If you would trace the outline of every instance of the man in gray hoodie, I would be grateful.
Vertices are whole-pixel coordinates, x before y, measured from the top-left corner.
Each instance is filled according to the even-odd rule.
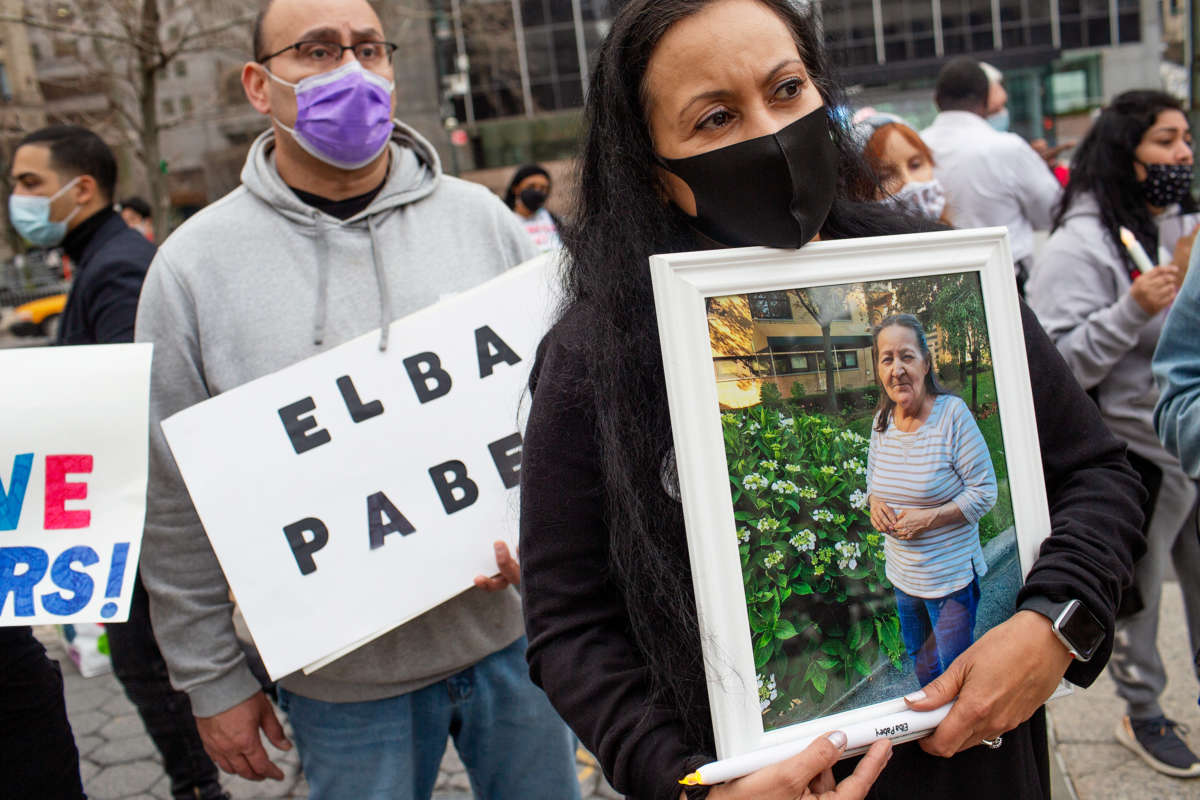
[[[274,0],[259,17],[254,30],[255,60],[243,67],[243,85],[251,104],[273,124],[250,148],[240,187],[196,215],[164,241],[148,273],[138,309],[136,339],[155,343],[151,396],[151,464],[142,570],[153,601],[153,623],[174,683],[189,695],[206,748],[221,768],[252,780],[283,777],[262,746],[260,730],[279,748],[291,747],[272,708],[247,665],[234,632],[229,590],[158,424],[173,413],[380,327],[380,348],[386,348],[389,322],[502,273],[537,253],[504,204],[482,187],[442,175],[435,149],[412,129],[394,120],[393,45],[384,40],[380,20],[364,0]],[[279,681],[280,705],[288,712],[313,800],[429,797],[448,735],[452,731],[477,796],[492,798],[578,798],[568,731],[527,676],[516,562],[497,545],[498,578],[477,578],[475,587],[310,675],[295,673]]]

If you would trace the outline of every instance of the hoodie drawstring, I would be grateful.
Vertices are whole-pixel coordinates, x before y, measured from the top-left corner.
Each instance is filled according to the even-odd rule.
[[[319,231],[318,238],[320,242],[319,253],[317,261],[317,293],[314,323],[314,346],[323,344],[326,324],[328,297],[329,245],[329,238],[318,217],[317,222]]]
[[[374,270],[380,297],[380,326],[381,330],[379,344],[380,351],[387,351],[390,325],[393,319],[392,300],[387,283],[386,274],[382,263],[380,249],[378,245],[376,229],[376,219],[378,215],[372,215],[367,218],[371,245]]]
[[[380,332],[379,350],[387,351],[390,324],[393,320],[392,300],[388,286],[377,235],[376,221],[377,215],[372,215],[367,218],[367,223],[370,239],[373,267],[380,299]],[[330,258],[328,228],[321,231],[318,237],[321,243],[317,266],[317,294],[314,321],[314,344],[320,346],[323,342],[327,318],[329,265]],[[322,224],[318,219],[318,225]]]

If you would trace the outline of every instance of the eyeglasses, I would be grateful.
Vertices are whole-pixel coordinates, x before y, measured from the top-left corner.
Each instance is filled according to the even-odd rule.
[[[291,50],[295,50],[298,58],[304,64],[317,69],[331,67],[340,62],[347,50],[352,51],[356,59],[365,67],[378,66],[388,61],[399,46],[391,42],[371,41],[359,42],[349,46],[327,41],[301,41],[288,46],[274,53],[257,59],[257,63],[264,64],[269,60]]]

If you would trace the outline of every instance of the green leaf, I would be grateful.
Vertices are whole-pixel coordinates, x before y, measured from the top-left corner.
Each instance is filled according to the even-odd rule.
[[[763,669],[770,659],[772,652],[772,648],[767,647],[765,648],[757,648],[755,651],[755,668],[759,670]]]
[[[802,582],[792,584],[792,588],[795,593],[800,596],[808,595],[814,593],[812,588],[808,583]]]
[[[854,654],[852,658],[852,665],[855,671],[865,677],[869,676],[871,672],[870,667],[864,659],[857,654]]]
[[[790,621],[784,620],[780,620],[775,624],[774,633],[775,637],[780,640],[785,640],[793,638],[799,633]]]
[[[817,691],[822,695],[825,693],[828,680],[828,673],[823,670],[817,670],[812,677],[812,684]]]
[[[816,662],[820,667],[827,670],[836,667],[839,663],[837,659],[827,656],[818,659]]]

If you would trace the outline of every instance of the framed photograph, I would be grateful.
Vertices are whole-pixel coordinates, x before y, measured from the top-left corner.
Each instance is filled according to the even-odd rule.
[[[877,734],[912,739],[924,731],[887,722],[907,709],[902,698],[936,676],[970,643],[1014,613],[1015,597],[1050,526],[1010,248],[1003,227],[812,243],[797,251],[748,248],[653,256],[651,264],[680,486],[708,678],[718,757],[724,759],[854,724],[878,721]]]

